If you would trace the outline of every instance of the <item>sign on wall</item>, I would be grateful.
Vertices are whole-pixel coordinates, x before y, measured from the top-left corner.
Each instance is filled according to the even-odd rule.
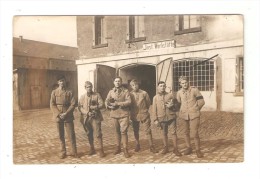
[[[143,50],[152,50],[159,49],[170,48],[174,48],[176,47],[176,43],[175,40],[169,40],[167,41],[160,41],[156,42],[148,43],[143,44]]]

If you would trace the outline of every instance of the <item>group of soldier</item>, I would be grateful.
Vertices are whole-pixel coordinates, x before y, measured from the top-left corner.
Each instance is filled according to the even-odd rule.
[[[109,118],[113,121],[116,141],[116,145],[114,153],[116,155],[122,152],[126,158],[130,157],[128,150],[128,130],[130,122],[132,123],[136,145],[135,152],[140,152],[139,130],[140,124],[144,126],[144,130],[149,142],[150,152],[154,153],[158,153],[153,143],[151,127],[151,121],[161,129],[162,133],[163,147],[160,153],[165,154],[169,152],[168,137],[168,131],[172,131],[173,153],[177,156],[182,156],[178,149],[177,138],[177,119],[184,121],[184,139],[187,147],[183,154],[189,156],[192,152],[190,137],[194,138],[196,153],[198,158],[204,157],[200,149],[200,140],[198,131],[200,122],[200,110],[205,103],[203,97],[197,88],[189,86],[189,82],[187,77],[183,76],[179,77],[179,83],[181,88],[177,93],[176,99],[173,94],[165,91],[166,85],[164,81],[159,81],[157,85],[157,93],[153,98],[152,109],[150,114],[149,110],[151,103],[148,93],[140,88],[139,82],[135,79],[130,82],[131,92],[122,85],[122,78],[117,76],[114,80],[114,88],[110,90],[104,102],[98,92],[94,92],[92,83],[88,81],[85,82],[86,93],[81,96],[77,104],[72,92],[66,88],[66,80],[64,76],[60,76],[57,80],[59,87],[51,92],[50,106],[53,113],[53,118],[56,122],[61,148],[60,158],[62,159],[66,157],[65,133],[64,129],[65,127],[69,138],[73,156],[78,158],[73,119],[74,121],[73,111],[77,105],[81,116],[80,120],[88,137],[90,148],[88,155],[92,155],[96,153],[94,145],[94,139],[97,139],[99,146],[99,157],[105,157],[101,124],[104,119],[100,110],[105,106],[110,112]],[[122,151],[121,142],[124,146]]]

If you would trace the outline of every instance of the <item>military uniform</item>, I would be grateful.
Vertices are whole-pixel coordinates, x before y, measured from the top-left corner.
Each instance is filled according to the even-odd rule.
[[[158,93],[153,99],[153,104],[152,108],[153,110],[153,119],[154,121],[158,121],[160,127],[163,131],[163,138],[164,148],[162,152],[164,154],[168,152],[168,130],[172,130],[173,140],[173,145],[174,149],[173,151],[177,156],[181,156],[178,150],[177,141],[177,134],[176,113],[178,109],[178,105],[177,101],[173,96],[171,93],[164,92],[162,93]],[[168,102],[172,103],[171,107],[167,108],[166,103],[170,103]]]
[[[151,129],[151,121],[149,113],[149,111],[148,111],[151,104],[151,102],[148,93],[140,89],[137,90],[139,91],[131,91],[131,97],[132,101],[131,110],[131,118],[133,126],[134,134],[136,141],[136,146],[135,150],[136,152],[140,150],[139,137],[139,131],[140,123],[144,125],[144,129],[149,141],[150,149],[151,152],[156,152],[153,146],[152,134]]]
[[[104,156],[102,136],[101,121],[103,121],[103,117],[100,111],[100,110],[103,106],[103,101],[99,93],[93,92],[91,93],[86,93],[82,95],[80,99],[78,104],[78,108],[81,113],[81,122],[87,134],[90,146],[90,150],[89,155],[91,155],[95,153],[94,144],[94,138],[93,133],[97,139],[99,143],[100,149],[100,156],[102,157]],[[94,109],[89,108],[92,106]]]
[[[62,89],[58,88],[54,90],[51,92],[50,107],[53,113],[53,119],[57,124],[57,126],[59,137],[61,148],[61,155],[66,155],[65,135],[64,128],[64,124],[66,127],[66,131],[68,135],[72,150],[72,153],[75,157],[77,154],[76,139],[75,135],[74,126],[73,120],[74,120],[73,112],[75,108],[76,104],[74,97],[72,92],[66,89]],[[62,113],[66,113],[67,114],[64,119],[62,119],[58,116]]]
[[[192,152],[190,141],[190,134],[194,139],[195,143],[196,151],[199,152],[198,156],[202,156],[200,153],[200,142],[198,128],[199,130],[200,118],[200,110],[203,106],[205,103],[204,99],[199,90],[195,87],[188,87],[188,89],[187,90],[181,89],[177,92],[177,99],[179,103],[181,103],[180,111],[179,114],[179,118],[183,120],[184,122],[184,128],[185,140],[187,148],[186,153],[185,151],[186,156]]]
[[[117,148],[115,152],[115,154],[120,153],[121,151],[121,137],[122,139],[124,150],[124,152],[127,153],[128,143],[128,137],[127,132],[129,125],[129,119],[130,111],[131,99],[129,91],[125,88],[123,87],[119,87],[121,88],[114,88],[110,90],[107,96],[105,103],[107,108],[110,109],[110,118],[113,120],[115,129],[115,133],[117,141]],[[119,106],[116,107],[112,109],[111,110],[110,103],[115,103],[116,102]]]

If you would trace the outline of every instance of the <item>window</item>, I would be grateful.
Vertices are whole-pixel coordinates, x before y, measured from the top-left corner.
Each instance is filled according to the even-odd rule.
[[[103,16],[95,16],[94,18],[93,33],[94,31],[93,38],[93,48],[107,47],[108,45],[106,39],[106,24],[105,17]]]
[[[173,64],[173,75],[174,91],[178,91],[180,88],[178,80],[180,76],[186,76],[188,77],[190,82],[190,86],[194,86],[198,88],[201,91],[213,91],[214,89],[214,61],[202,61],[206,59],[203,59],[194,58],[192,59],[186,59],[179,61],[174,61]]]
[[[127,19],[127,38],[126,43],[136,42],[141,41],[145,41],[146,39],[144,35],[144,16],[129,16]]]
[[[200,32],[201,30],[201,20],[199,15],[178,15],[180,16],[175,16],[175,35],[185,34],[187,33]]]
[[[243,95],[244,87],[244,62],[243,57],[239,56],[236,61],[236,75],[237,73],[236,78],[236,94],[239,95]]]

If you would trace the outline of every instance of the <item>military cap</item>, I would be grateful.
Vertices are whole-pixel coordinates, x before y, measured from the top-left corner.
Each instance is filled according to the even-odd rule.
[[[91,82],[90,81],[86,81],[85,83],[85,87],[89,86],[93,86]]]
[[[180,76],[179,78],[179,82],[182,82],[180,81],[184,80],[188,81],[188,77],[184,76]]]
[[[62,79],[66,80],[64,79],[66,79],[64,75],[58,75],[57,77],[57,81],[58,81]]]

